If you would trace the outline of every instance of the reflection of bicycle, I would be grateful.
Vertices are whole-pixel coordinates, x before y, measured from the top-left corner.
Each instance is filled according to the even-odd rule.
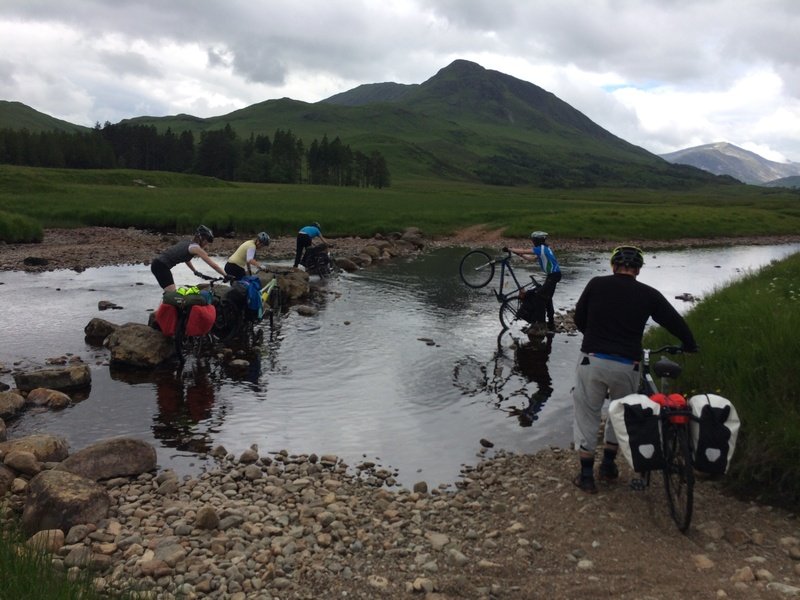
[[[486,252],[482,250],[473,250],[469,252],[462,258],[459,268],[460,277],[465,284],[476,289],[486,287],[492,280],[499,264],[500,275],[498,287],[492,291],[497,299],[501,304],[499,314],[500,322],[504,330],[517,326],[524,326],[528,323],[544,323],[544,314],[533,319],[524,313],[520,314],[524,296],[528,293],[536,293],[542,285],[530,274],[531,283],[521,284],[511,265],[512,253],[508,248],[502,248],[505,255],[493,258]],[[508,278],[513,288],[508,292],[504,291]]]
[[[671,354],[682,353],[682,347],[668,345],[654,350],[644,349],[640,369],[640,392],[662,404],[659,416],[661,428],[662,454],[664,460],[663,475],[665,488],[670,514],[681,532],[686,531],[690,524],[693,506],[694,472],[692,453],[692,445],[689,427],[693,417],[684,397],[678,394],[670,394],[670,381],[676,379],[682,370],[679,364],[662,356],[652,367],[652,371],[660,380],[660,390],[651,374],[650,363],[650,355],[665,352]],[[650,471],[643,474],[644,485],[650,485]]]
[[[552,336],[542,340],[516,345],[513,351],[513,357],[509,356],[505,348],[499,346],[488,363],[483,364],[472,357],[467,357],[458,361],[453,369],[453,384],[467,396],[488,395],[496,408],[518,418],[520,426],[527,427],[538,419],[538,415],[553,392],[552,381],[547,364],[552,346]]]

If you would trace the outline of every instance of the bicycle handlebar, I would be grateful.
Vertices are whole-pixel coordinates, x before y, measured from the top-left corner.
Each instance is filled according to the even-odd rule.
[[[686,350],[683,346],[671,345],[666,345],[659,348],[654,349],[650,349],[650,353],[655,354],[664,352],[668,354],[678,354],[687,353],[698,350]]]

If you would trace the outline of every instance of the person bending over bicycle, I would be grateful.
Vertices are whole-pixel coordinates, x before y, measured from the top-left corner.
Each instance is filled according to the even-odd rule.
[[[549,331],[555,331],[555,314],[553,300],[556,286],[562,277],[561,269],[553,252],[546,242],[548,234],[542,231],[533,231],[530,236],[533,244],[532,249],[520,248],[509,248],[510,251],[526,260],[528,255],[536,259],[546,276],[544,283],[538,292],[547,302],[546,312],[547,316],[547,326]]]
[[[256,253],[258,249],[269,246],[270,242],[270,236],[265,232],[260,232],[254,239],[248,240],[241,244],[233,254],[228,259],[224,267],[225,273],[231,277],[238,280],[247,275],[253,275],[252,266],[257,270],[264,270],[264,266],[255,258]]]
[[[197,229],[193,238],[189,240],[184,240],[166,249],[151,261],[151,271],[162,288],[166,292],[175,291],[176,286],[171,272],[171,268],[182,262],[196,275],[200,275],[191,262],[193,258],[199,257],[222,276],[226,276],[225,271],[212,259],[208,255],[205,248],[212,243],[214,238],[213,233],[207,226],[200,225]]]
[[[322,236],[321,229],[321,225],[317,222],[313,222],[311,225],[301,228],[298,233],[296,241],[296,251],[293,268],[297,269],[302,257],[304,253],[312,244],[314,238],[319,238],[321,242],[327,244],[327,240]]]
[[[583,338],[573,391],[574,413],[573,427],[575,448],[579,451],[580,471],[573,483],[583,491],[592,494],[597,492],[594,475],[594,460],[602,407],[607,396],[612,400],[637,392],[639,379],[639,362],[642,351],[642,338],[647,321],[651,318],[680,340],[685,352],[697,352],[697,347],[693,335],[684,319],[660,292],[636,279],[644,262],[641,249],[631,246],[620,246],[613,251],[611,257],[612,275],[594,277],[587,284],[576,304],[574,321]],[[615,462],[618,444],[613,428],[608,421],[605,426],[603,455],[598,474],[601,481],[614,482],[618,477],[618,469]]]

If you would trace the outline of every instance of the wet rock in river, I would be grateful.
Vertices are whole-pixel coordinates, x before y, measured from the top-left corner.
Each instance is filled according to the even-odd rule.
[[[57,390],[66,390],[86,387],[91,384],[91,374],[88,365],[83,364],[59,368],[49,368],[28,372],[14,373],[14,379],[17,387],[21,390],[26,391],[38,388],[47,388]]]
[[[103,319],[98,318],[94,318],[84,327],[84,332],[85,336],[90,343],[102,344],[103,340],[116,330],[119,326]]]
[[[14,416],[21,411],[25,403],[25,399],[18,393],[10,391],[3,392],[0,392],[0,418],[9,418]]]
[[[71,398],[63,392],[46,388],[35,388],[29,392],[26,398],[26,404],[37,406],[45,406],[54,409],[61,409],[67,407],[71,402]]]
[[[112,363],[134,367],[148,368],[160,365],[172,357],[174,350],[173,341],[161,333],[144,324],[131,323],[121,326],[108,336],[105,343],[110,351]]]
[[[65,438],[48,434],[36,434],[0,443],[0,454],[6,454],[14,450],[27,451],[32,452],[38,461],[43,462],[59,462],[65,459],[69,455],[68,444]]]

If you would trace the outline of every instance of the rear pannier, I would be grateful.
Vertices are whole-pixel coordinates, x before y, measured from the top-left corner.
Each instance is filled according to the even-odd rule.
[[[697,470],[711,474],[722,474],[726,473],[733,455],[740,425],[740,420],[733,404],[728,400],[720,396],[712,394],[700,394],[691,397],[688,402],[693,415],[690,430],[694,455],[694,465]]]
[[[660,422],[661,405],[642,394],[631,394],[622,398],[612,401],[609,406],[608,416],[616,434],[622,452],[633,471],[640,472],[663,469],[664,463],[661,445]]]

